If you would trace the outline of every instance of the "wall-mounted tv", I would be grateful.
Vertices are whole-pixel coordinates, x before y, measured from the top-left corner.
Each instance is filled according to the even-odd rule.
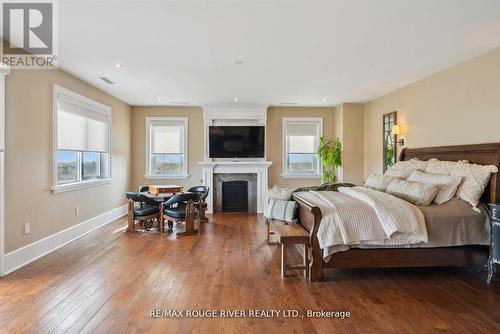
[[[265,128],[264,126],[209,126],[209,158],[264,158]]]

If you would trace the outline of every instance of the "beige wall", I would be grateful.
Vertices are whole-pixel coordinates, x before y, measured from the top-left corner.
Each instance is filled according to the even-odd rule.
[[[364,174],[366,178],[371,172],[382,172],[382,115],[388,112],[397,111],[398,122],[401,126],[402,136],[405,140],[405,147],[418,147],[483,143],[492,142],[500,142],[500,47],[492,51],[433,75],[365,104],[365,163]]]
[[[119,100],[60,70],[15,70],[6,78],[6,121],[5,186],[6,193],[5,206],[5,251],[9,252],[53,234],[125,204],[124,192],[128,190],[130,185],[130,107]],[[106,185],[55,194],[51,193],[52,179],[52,88],[54,83],[112,107],[112,183]],[[31,233],[26,236],[23,232],[25,222],[31,222]],[[80,214],[75,216],[75,206],[79,206]]]
[[[323,136],[329,139],[333,139],[336,137],[334,116],[334,108],[312,107],[270,107],[267,111],[266,138],[266,159],[273,162],[269,169],[269,175],[268,183],[270,187],[277,185],[293,188],[320,184],[320,179],[310,179],[282,178],[282,117],[323,117]]]
[[[342,117],[342,121],[341,126],[342,130],[340,136],[343,148],[342,175],[341,181],[353,183],[359,185],[363,182],[364,166],[364,108],[363,104],[349,103],[341,105]]]
[[[154,184],[178,184],[187,187],[202,184],[202,176],[200,167],[197,161],[203,161],[204,130],[203,127],[203,112],[201,107],[132,107],[132,154],[133,158],[132,165],[132,185],[135,190],[141,185]],[[147,179],[144,177],[146,169],[145,160],[145,117],[188,117],[188,174],[191,176],[187,179]]]

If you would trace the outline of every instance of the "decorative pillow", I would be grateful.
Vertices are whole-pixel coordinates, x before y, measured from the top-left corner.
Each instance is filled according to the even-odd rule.
[[[400,161],[396,162],[396,164],[390,169],[402,169],[419,170],[424,171],[428,165],[428,161],[423,161],[416,159],[410,159],[412,160]]]
[[[442,175],[425,173],[417,170],[414,170],[410,176],[407,181],[438,185],[438,191],[436,196],[432,202],[439,205],[445,203],[453,198],[459,186],[462,181],[462,177],[460,176]]]
[[[272,188],[268,189],[266,196],[266,202],[269,202],[269,199],[273,198],[285,200],[290,200],[293,192],[293,190],[288,188],[282,188],[277,185],[276,185]]]
[[[458,162],[450,161],[443,161],[435,159],[430,159],[427,166],[425,170],[426,173],[434,174],[447,175],[452,175],[453,170]]]
[[[384,173],[384,176],[394,177],[396,178],[403,179],[407,179],[415,169],[395,169],[391,168]]]
[[[457,192],[459,198],[464,200],[472,205],[475,211],[480,212],[479,208],[477,206],[484,191],[490,179],[491,173],[498,173],[498,168],[494,165],[485,165],[471,164],[460,160],[455,166],[451,175],[463,177],[463,181]]]
[[[434,184],[429,184],[414,182],[405,181],[407,180],[394,179],[389,185],[386,192],[394,196],[398,197],[418,206],[428,206],[432,202],[436,195],[438,191],[438,185]]]
[[[293,193],[293,190],[288,188],[282,188],[277,185],[275,185],[275,186],[267,190],[266,197],[264,204],[264,212],[266,212],[266,209],[270,201],[270,199],[274,198],[277,199],[286,200],[286,201],[290,200]]]
[[[368,188],[374,189],[380,191],[385,192],[389,184],[395,177],[391,176],[381,175],[374,173],[369,176],[365,182],[364,186]]]
[[[288,223],[292,223],[295,222],[295,215],[298,205],[295,201],[287,201],[279,199],[271,198],[268,205],[266,209],[265,218],[268,219],[274,219],[284,221]]]

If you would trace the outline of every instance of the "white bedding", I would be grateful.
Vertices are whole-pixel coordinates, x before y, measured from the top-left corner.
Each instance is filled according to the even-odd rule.
[[[415,206],[405,201],[388,194],[374,190],[361,187],[340,187],[339,192],[323,191],[302,192],[301,196],[317,205],[321,210],[323,218],[318,233],[319,246],[324,250],[323,255],[325,261],[329,261],[331,255],[336,252],[349,249],[351,245],[409,245],[428,241],[424,217],[421,211]]]

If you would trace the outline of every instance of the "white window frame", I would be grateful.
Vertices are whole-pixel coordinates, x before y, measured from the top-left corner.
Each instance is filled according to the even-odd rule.
[[[53,185],[51,189],[53,193],[57,193],[91,187],[107,184],[111,183],[112,179],[111,173],[112,169],[112,148],[111,144],[112,132],[112,108],[58,85],[53,84],[53,113],[52,117],[53,121]],[[58,104],[60,97],[64,97],[64,99],[73,101],[72,103],[79,105],[95,112],[105,115],[108,119],[107,129],[108,139],[108,150],[107,154],[108,158],[107,165],[107,174],[106,178],[100,179],[84,180],[63,184],[57,184],[57,162],[58,140]]]
[[[188,153],[189,152],[188,147],[188,132],[189,126],[188,117],[146,117],[145,120],[145,144],[145,173],[144,178],[147,179],[172,180],[177,179],[185,179],[189,178],[188,170],[189,166]],[[184,127],[184,167],[182,173],[178,174],[160,175],[155,175],[151,174],[150,168],[151,142],[151,122],[173,122],[177,123],[182,122]]]
[[[322,166],[321,161],[318,156],[318,170],[313,173],[295,173],[287,171],[287,141],[286,139],[287,135],[286,131],[287,127],[287,123],[291,122],[295,123],[300,122],[317,122],[319,125],[319,134],[317,140],[317,145],[319,145],[319,140],[323,135],[323,117],[283,117],[282,120],[282,172],[281,177],[284,178],[310,179],[311,178],[317,179],[321,177],[322,171]]]

